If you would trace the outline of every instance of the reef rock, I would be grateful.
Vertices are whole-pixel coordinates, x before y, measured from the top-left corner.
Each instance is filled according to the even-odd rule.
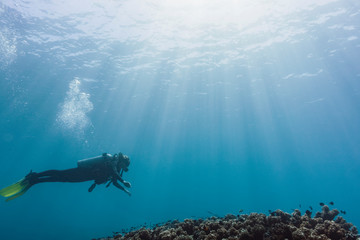
[[[127,239],[138,240],[247,240],[251,239],[258,240],[284,240],[282,239],[294,240],[357,240],[359,237],[357,228],[350,223],[347,223],[343,217],[334,218],[340,213],[336,209],[330,210],[328,206],[324,205],[321,212],[316,213],[313,219],[308,211],[303,215],[297,209],[291,214],[278,210],[271,212],[269,216],[259,213],[244,214],[236,216],[229,214],[224,217],[213,217],[205,219],[186,219],[182,222],[176,220],[160,225],[158,224],[151,228],[147,228],[143,227],[129,232],[117,233],[112,237],[102,238],[97,240],[123,240]]]

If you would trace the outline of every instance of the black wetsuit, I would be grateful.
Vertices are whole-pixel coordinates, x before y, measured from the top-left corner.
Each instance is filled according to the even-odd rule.
[[[121,176],[122,169],[118,169],[117,165],[117,161],[108,160],[93,165],[89,167],[80,167],[62,170],[50,170],[44,171],[39,173],[31,172],[27,177],[32,185],[45,182],[77,182],[94,181],[94,182],[89,189],[89,193],[94,189],[97,184],[103,184],[109,182],[107,186],[111,183],[118,188],[124,191],[130,195],[128,191],[117,182],[118,180],[122,183],[129,187],[129,183],[124,181]]]
[[[80,167],[62,170],[49,170],[38,173],[36,173],[36,177],[34,180],[34,184],[44,182],[81,182],[94,180],[98,184],[106,183],[108,181],[113,177],[117,176],[116,175],[111,167],[99,165],[90,168]]]

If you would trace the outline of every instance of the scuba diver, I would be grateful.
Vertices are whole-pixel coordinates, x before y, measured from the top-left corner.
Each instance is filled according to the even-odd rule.
[[[94,182],[87,191],[92,192],[96,185],[107,183],[106,187],[109,187],[111,183],[116,187],[127,193],[131,197],[131,193],[117,182],[119,181],[127,188],[131,187],[130,183],[122,179],[123,171],[127,172],[130,164],[130,160],[129,157],[121,153],[112,155],[104,152],[103,155],[92,158],[77,161],[77,167],[63,170],[49,170],[37,173],[32,171],[21,180],[5,188],[0,190],[0,195],[7,198],[6,201],[12,200],[22,195],[31,187],[36,184],[46,182],[75,182],[94,181]]]

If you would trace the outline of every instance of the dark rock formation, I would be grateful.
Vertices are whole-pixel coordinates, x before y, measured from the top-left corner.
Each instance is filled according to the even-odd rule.
[[[319,212],[316,213],[315,218],[319,218],[319,217],[324,219],[325,220],[333,220],[339,213],[340,212],[336,209],[330,210],[328,206],[327,205],[323,205],[325,206],[322,206],[322,211],[321,213]]]
[[[258,240],[281,240],[285,239],[292,240],[355,240],[359,238],[357,228],[350,223],[347,223],[343,217],[339,217],[334,221],[339,212],[337,209],[330,210],[328,206],[324,205],[321,212],[316,213],[315,217],[311,219],[311,214],[308,212],[303,215],[297,209],[291,214],[278,210],[271,212],[269,216],[260,213],[252,213],[248,215],[245,214],[236,216],[229,214],[222,218],[217,217],[213,217],[205,219],[186,219],[182,222],[176,221],[169,221],[162,225],[157,225],[152,228],[143,228],[122,234],[117,233],[112,237],[97,239],[100,240],[123,240],[127,239],[140,240],[239,240],[247,240],[251,239]]]

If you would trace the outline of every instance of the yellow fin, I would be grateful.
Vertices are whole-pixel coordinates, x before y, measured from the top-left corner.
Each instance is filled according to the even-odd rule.
[[[33,185],[27,184],[21,191],[13,195],[6,199],[6,202],[10,201],[16,198],[22,196],[25,192],[26,194],[27,190]]]
[[[29,182],[23,178],[17,182],[11,185],[0,190],[0,195],[4,197],[8,197],[16,194],[20,192],[29,185]]]

